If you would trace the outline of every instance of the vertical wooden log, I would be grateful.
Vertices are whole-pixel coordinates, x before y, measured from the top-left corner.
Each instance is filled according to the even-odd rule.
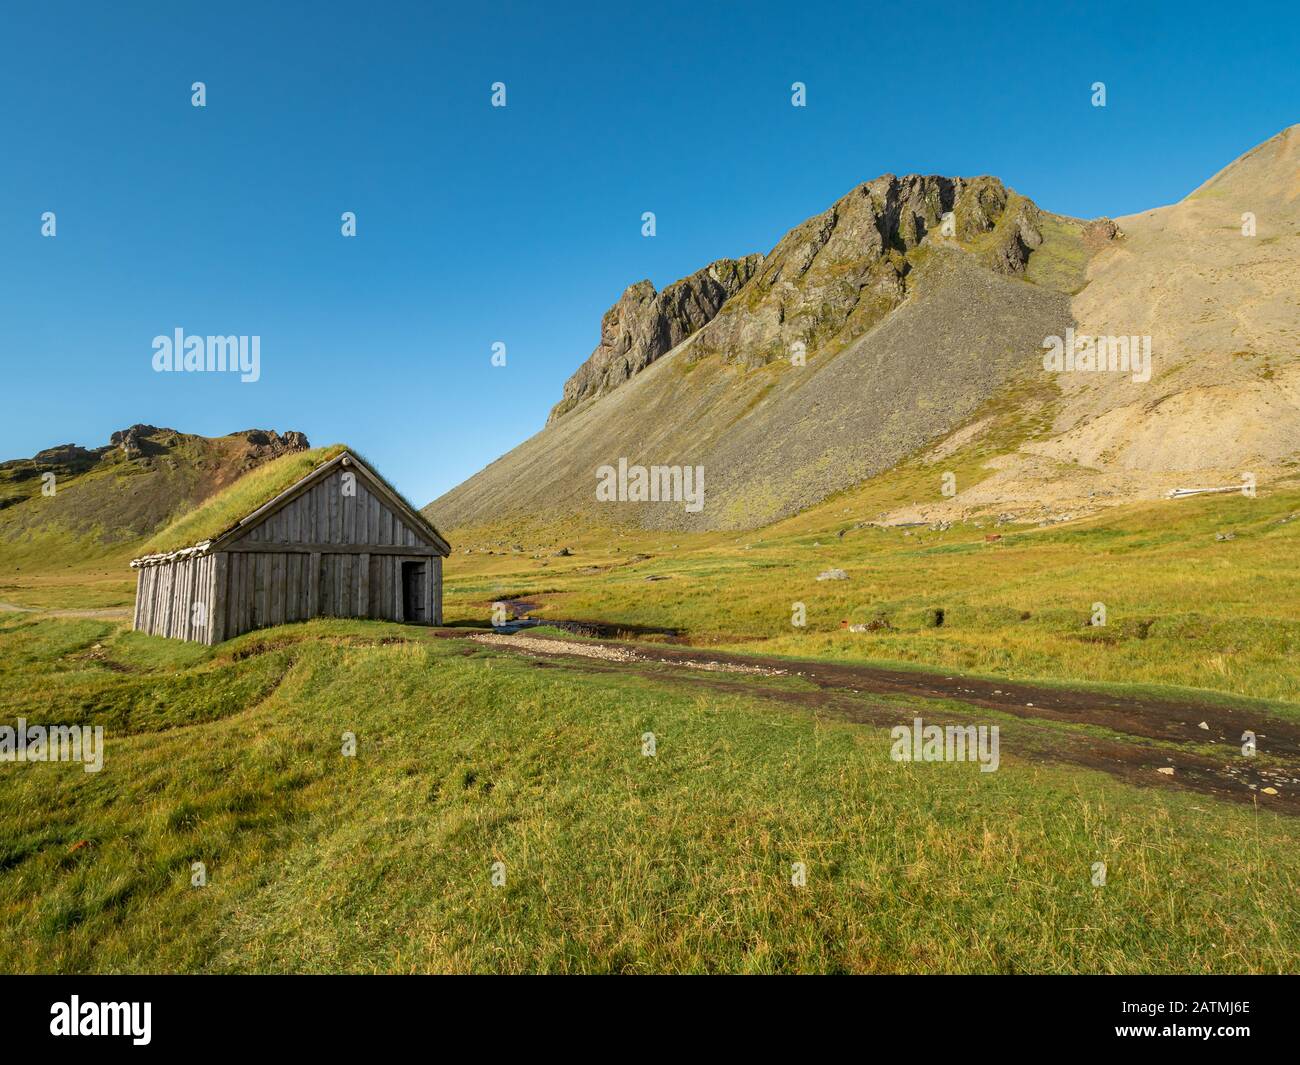
[[[190,642],[198,638],[198,627],[196,623],[195,607],[199,600],[199,589],[204,560],[201,556],[195,556],[189,560],[187,580],[186,608],[183,620],[183,638]]]
[[[370,602],[370,554],[362,553],[358,558],[359,571],[358,576],[358,607],[357,614],[361,617],[371,617]]]
[[[191,584],[190,606],[188,620],[188,636],[190,640],[207,642],[207,617],[206,580],[209,572],[208,568],[209,556],[200,556],[194,560]],[[196,615],[196,606],[203,602],[202,627],[197,623],[201,615]]]
[[[269,613],[269,605],[267,593],[267,555],[260,553],[249,556],[253,569],[254,592],[252,607],[253,613],[252,626],[255,630],[266,626]]]
[[[209,643],[214,645],[225,640],[228,557],[223,551],[212,556],[213,562],[210,600]]]
[[[166,586],[171,563],[164,563],[157,566],[158,572],[155,578],[155,588],[154,593],[156,605],[151,631],[156,635],[165,635],[166,610],[167,606],[166,593]]]
[[[157,634],[164,637],[169,635],[169,628],[171,609],[173,574],[176,562],[168,562],[163,565],[160,575],[161,584],[159,589],[160,605],[160,612]]]
[[[308,590],[308,618],[320,617],[320,580],[321,556],[319,552],[314,552],[309,555]]]
[[[244,633],[243,605],[245,601],[244,588],[247,554],[231,554],[231,569],[229,593],[230,599],[230,623],[227,630],[227,639]]]
[[[202,557],[196,574],[195,591],[195,603],[202,603],[201,624],[192,623],[193,640],[209,644],[212,620],[211,615],[211,582],[213,557],[209,554]]]
[[[184,573],[184,560],[173,563],[169,567],[169,611],[167,633],[168,638],[176,638],[182,602],[182,593]]]
[[[214,644],[229,638],[230,626],[229,605],[231,598],[230,588],[232,556],[222,551],[217,557],[218,561],[214,567],[214,607],[219,619],[214,630]]]
[[[185,559],[178,565],[175,602],[175,611],[173,617],[172,636],[183,640],[188,639],[189,631],[190,582],[192,577],[193,565],[192,559]]]
[[[291,622],[301,620],[301,583],[303,555],[295,553],[287,556],[286,621]]]
[[[284,619],[284,553],[275,553],[269,560],[269,573],[268,577],[270,609],[270,625],[276,625],[282,624]]]
[[[164,620],[162,635],[169,638],[174,637],[174,622],[176,611],[176,600],[178,593],[178,581],[180,562],[173,561],[168,563],[166,577],[167,583],[165,604],[166,614]]]
[[[195,625],[194,606],[197,600],[196,592],[197,578],[201,565],[201,558],[196,556],[187,560],[185,575],[185,587],[184,608],[181,618],[181,638],[188,641],[194,639]]]
[[[175,564],[174,578],[172,594],[172,609],[168,636],[172,638],[183,638],[184,634],[182,628],[185,609],[185,585],[187,574],[187,561],[183,559]]]

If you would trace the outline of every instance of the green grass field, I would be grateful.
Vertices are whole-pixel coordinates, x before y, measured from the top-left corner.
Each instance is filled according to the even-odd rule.
[[[4,718],[105,724],[109,738],[101,773],[66,764],[3,765],[0,809],[0,971],[431,971],[1272,972],[1293,969],[1300,936],[1300,822],[1184,793],[1131,788],[1098,773],[1024,764],[1009,756],[989,775],[968,764],[890,762],[888,732],[775,709],[737,693],[683,692],[652,677],[541,669],[524,659],[392,624],[326,621],[243,637],[214,650],[125,632],[116,621],[0,619]],[[190,886],[194,861],[206,864],[207,886]],[[806,864],[806,886],[792,886],[792,863]],[[343,732],[356,734],[356,756],[342,755]],[[1091,884],[1096,861],[1107,864],[1106,886]],[[644,732],[658,740],[654,757],[642,755]]]
[[[609,533],[554,526],[530,530],[529,549],[515,554],[508,530],[473,530],[451,540],[460,550],[447,565],[448,617],[488,621],[492,600],[514,596],[535,604],[533,617],[598,622],[633,632],[668,628],[707,646],[836,660],[914,663],[1008,677],[1185,687],[1300,704],[1300,489],[1290,488],[1259,497],[1213,496],[1131,506],[1060,526],[958,525],[945,531],[882,528],[861,524],[885,506],[938,481],[937,471],[916,469],[841,497],[788,521],[750,534]],[[841,623],[869,623],[879,617],[890,626],[863,635],[845,631]],[[846,570],[848,581],[818,581],[817,575],[834,567]],[[1098,602],[1106,607],[1105,627],[1087,625]],[[794,626],[795,603],[804,604],[807,625]],[[945,610],[941,629],[930,624],[933,609]],[[557,558],[560,545],[575,553]]]

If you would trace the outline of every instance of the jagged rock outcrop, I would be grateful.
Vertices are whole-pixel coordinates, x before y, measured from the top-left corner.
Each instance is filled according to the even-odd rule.
[[[100,452],[88,450],[73,443],[68,443],[39,451],[33,457],[32,462],[39,464],[60,465],[68,467],[74,467],[92,464],[98,459]]]
[[[648,279],[629,286],[602,318],[600,343],[582,366],[566,381],[561,401],[551,410],[548,425],[588,398],[600,396],[619,386],[711,321],[725,302],[749,280],[763,259],[757,253],[740,259],[721,259],[657,292]]]
[[[593,505],[592,470],[619,457],[707,468],[710,498],[707,517],[677,507],[627,508],[637,523],[660,528],[746,528],[789,514],[887,467],[960,422],[1017,373],[1041,366],[1042,337],[1061,334],[1069,323],[1066,290],[1029,282],[1028,262],[1042,244],[1060,249],[1078,236],[993,177],[883,176],[853,189],[827,210],[795,227],[766,256],[716,264],[656,294],[649,282],[632,285],[603,319],[601,345],[571,379],[543,431],[431,505],[428,512],[452,527],[513,515],[593,509],[593,518],[609,518],[617,509]],[[791,360],[801,343],[807,360]]]
[[[188,436],[173,429],[143,424],[136,424],[111,434],[109,448],[100,449],[96,454],[119,446],[128,459],[135,459],[164,451]],[[309,449],[310,445],[305,434],[297,431],[288,431],[282,435],[273,430],[249,429],[228,434],[229,438],[243,440],[247,447],[247,466],[255,465],[281,455]]]
[[[906,278],[915,265],[912,255],[932,232],[973,247],[985,267],[1010,276],[1023,275],[1030,253],[1042,244],[1038,208],[989,176],[969,179],[916,175],[885,175],[854,189],[827,210],[790,231],[768,255],[720,260],[657,293],[649,280],[630,285],[602,320],[600,345],[564,386],[562,400],[550,411],[549,425],[585,401],[612,391],[693,334],[691,360],[713,355],[752,367],[794,354],[800,344],[804,353],[840,350],[876,325],[908,296]],[[953,212],[952,227],[942,226],[947,212]]]
[[[698,336],[690,354],[697,359],[713,354],[751,367],[793,355],[800,344],[806,354],[839,350],[871,329],[906,298],[914,252],[931,233],[969,244],[988,244],[980,256],[986,266],[1008,276],[1022,273],[1030,251],[1041,243],[1036,208],[991,177],[968,179],[915,175],[885,175],[852,190],[824,212],[790,231],[764,260],[761,269]],[[946,213],[953,212],[951,229],[943,225]]]
[[[246,441],[247,449],[242,461],[241,467],[243,471],[248,471],[266,462],[286,454],[309,449],[310,445],[305,434],[297,431],[288,431],[282,435],[274,431],[251,429],[229,434],[232,438]]]
[[[1102,247],[1117,239],[1121,239],[1124,235],[1117,223],[1111,219],[1103,216],[1089,222],[1083,227],[1082,238],[1087,246],[1094,248]]]
[[[1021,201],[1004,211],[993,231],[993,242],[985,254],[984,264],[993,270],[1010,276],[1020,276],[1025,273],[1031,253],[1042,245],[1043,237],[1039,226],[1041,215],[1039,209],[1028,201]]]
[[[229,434],[232,437],[245,439],[249,445],[250,455],[257,463],[286,454],[310,449],[310,445],[306,436],[298,431],[288,431],[282,435],[272,430],[251,429]]]
[[[110,447],[120,447],[128,458],[136,458],[145,453],[145,446],[144,442],[162,432],[175,434],[175,431],[144,424],[135,424],[126,429],[113,432],[110,437]]]

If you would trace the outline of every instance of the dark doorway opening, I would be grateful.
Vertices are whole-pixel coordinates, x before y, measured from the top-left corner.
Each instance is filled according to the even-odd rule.
[[[427,623],[425,604],[426,562],[403,562],[401,566],[403,597],[403,621],[415,623]]]

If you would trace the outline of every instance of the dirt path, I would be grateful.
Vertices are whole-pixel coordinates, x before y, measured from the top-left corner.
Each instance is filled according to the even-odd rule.
[[[885,727],[908,722],[921,711],[877,697],[886,695],[958,702],[968,707],[986,708],[1021,719],[1003,740],[1006,752],[1026,760],[1064,763],[1098,769],[1140,786],[1175,787],[1260,806],[1300,817],[1300,723],[1240,702],[1184,701],[1121,695],[1082,689],[970,678],[959,673],[901,670],[858,664],[802,662],[764,656],[728,654],[654,645],[562,640],[547,636],[470,634],[475,643],[536,658],[539,665],[605,672],[634,670],[667,683],[693,685],[830,714],[846,720]],[[926,724],[970,724],[971,716],[937,706],[923,714]],[[1261,757],[1242,756],[1242,735],[1253,731]],[[1091,726],[1115,734],[1109,736],[1065,726]],[[788,678],[799,678],[807,685],[790,686]]]

